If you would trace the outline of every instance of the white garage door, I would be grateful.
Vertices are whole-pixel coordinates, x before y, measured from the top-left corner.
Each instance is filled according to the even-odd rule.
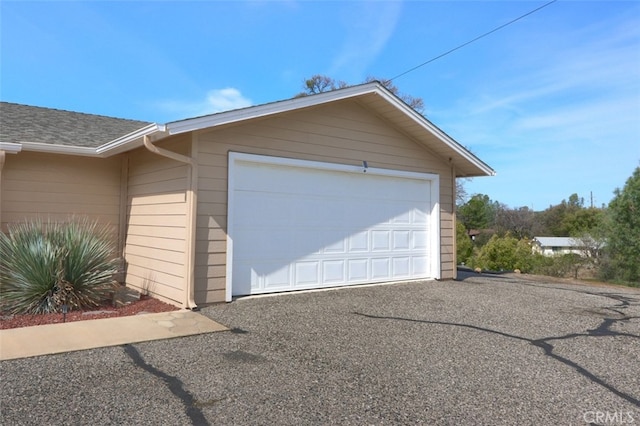
[[[244,154],[230,153],[229,170],[227,300],[234,296],[377,282],[439,277],[438,179],[436,175],[385,170]]]

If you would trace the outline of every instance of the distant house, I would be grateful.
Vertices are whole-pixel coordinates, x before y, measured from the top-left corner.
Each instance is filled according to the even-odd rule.
[[[532,247],[534,252],[537,252],[547,256],[573,253],[583,255],[584,253],[581,241],[570,237],[534,237]]]
[[[481,234],[481,231],[476,229],[469,229],[468,231],[467,229],[467,234],[472,241],[475,241],[476,237]]]

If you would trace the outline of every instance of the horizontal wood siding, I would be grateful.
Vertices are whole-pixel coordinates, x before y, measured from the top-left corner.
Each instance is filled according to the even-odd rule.
[[[127,226],[125,252],[125,258],[127,265],[127,285],[154,296],[181,306],[185,299],[186,281],[185,277],[186,249],[186,216],[187,212],[186,199],[188,168],[185,164],[168,159],[141,148],[131,153],[129,157],[127,215]],[[158,145],[164,148],[183,154],[188,154],[190,143],[189,136],[182,136]]]
[[[2,230],[6,232],[8,224],[21,222],[37,218],[59,222],[68,221],[71,217],[86,218],[97,221],[113,228],[115,241],[118,233],[120,205],[121,157],[103,159],[30,152],[7,155],[2,172],[2,185],[0,199]]]
[[[453,246],[453,186],[451,169],[446,160],[437,156],[355,102],[350,100],[269,118],[256,120],[200,132],[198,138],[199,185],[198,202],[196,277],[196,303],[220,302],[224,300],[226,261],[227,183],[228,155],[229,151],[354,165],[360,165],[364,159],[370,167],[432,173],[440,175],[440,192],[442,231],[442,277],[451,276],[454,264],[449,252]]]

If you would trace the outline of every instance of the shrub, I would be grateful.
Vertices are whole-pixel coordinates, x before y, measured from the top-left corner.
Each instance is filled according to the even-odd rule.
[[[584,259],[578,254],[570,253],[572,254],[562,254],[554,256],[545,256],[541,254],[536,254],[534,257],[534,262],[532,272],[536,274],[558,277],[577,276],[577,269],[584,264]]]
[[[37,221],[16,225],[10,228],[8,234],[0,233],[0,292],[1,298],[0,309],[12,313],[41,313],[60,312],[65,303],[70,310],[97,306],[107,298],[114,286],[113,276],[117,271],[117,262],[113,258],[114,248],[109,238],[108,229],[88,220],[73,221],[66,223],[44,223]]]
[[[477,257],[473,262],[473,266],[480,267],[485,270],[494,270],[494,271],[518,269],[523,272],[528,272],[532,269],[533,257],[530,245],[527,240],[519,240],[508,234],[503,237],[495,235],[479,250]]]
[[[465,227],[462,223],[458,222],[456,225],[456,240],[457,262],[459,264],[463,264],[468,262],[473,253],[473,244],[471,239],[468,235]]]

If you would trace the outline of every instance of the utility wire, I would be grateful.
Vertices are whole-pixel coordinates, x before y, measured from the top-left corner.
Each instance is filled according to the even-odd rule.
[[[558,0],[552,0],[547,3],[518,17],[475,38],[458,46],[447,51],[431,59],[393,77],[388,81],[392,81],[441,58],[468,45],[504,28],[536,12],[556,2]]]

